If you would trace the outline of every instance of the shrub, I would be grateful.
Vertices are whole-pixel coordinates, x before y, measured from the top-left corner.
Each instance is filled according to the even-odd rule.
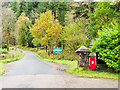
[[[8,51],[2,51],[2,54],[8,54]]]
[[[74,22],[64,27],[64,30],[62,34],[61,35],[61,40],[65,41],[63,43],[65,46],[65,51],[70,51],[71,53],[71,51],[75,52],[75,50],[76,50],[83,45],[86,45],[86,43],[88,39],[83,27],[83,23],[81,22],[75,23],[77,22]]]
[[[8,54],[8,53],[7,49],[1,49],[0,47],[0,52],[1,50],[0,54]]]
[[[78,59],[77,54],[76,55],[75,51],[69,51],[65,49],[63,51],[64,59],[67,60],[72,60],[70,61],[77,60]]]
[[[21,45],[17,45],[14,47],[18,48],[22,48],[22,46]]]
[[[95,52],[99,52],[99,56],[98,54],[100,60],[102,60],[110,67],[114,68],[116,72],[120,70],[119,66],[120,54],[119,56],[120,50],[119,51],[120,47],[118,37],[120,36],[119,32],[118,23],[112,23],[111,22],[110,27],[105,28],[104,26],[102,30],[103,31],[99,30],[98,33],[99,38],[97,38],[94,42],[92,47],[91,48],[92,51]]]
[[[41,50],[45,49],[43,48],[45,47],[40,47]]]
[[[32,51],[37,52],[37,48],[31,48],[28,50]]]
[[[2,47],[3,48],[7,48],[7,44],[3,44]]]

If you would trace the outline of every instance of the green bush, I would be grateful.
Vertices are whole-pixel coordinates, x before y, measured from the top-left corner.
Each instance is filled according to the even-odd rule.
[[[21,45],[17,45],[14,47],[18,48],[22,48],[22,46]]]
[[[45,47],[40,47],[41,50],[45,49],[43,48]]]
[[[1,49],[0,47],[0,54],[8,54],[8,53],[7,49]]]
[[[92,47],[91,48],[92,51],[95,52],[99,52],[99,56],[98,54],[100,60],[102,60],[110,67],[114,68],[116,72],[120,70],[119,66],[120,54],[119,56],[120,50],[119,40],[118,37],[120,36],[119,32],[118,23],[111,23],[109,27],[105,28],[104,26],[102,30],[103,31],[99,30],[98,33],[99,38],[97,38],[94,42]]]
[[[8,51],[2,51],[2,54],[8,54]]]
[[[74,22],[64,27],[64,29],[63,33],[62,33],[60,38],[62,38],[60,39],[64,41],[63,44],[65,45],[65,49],[64,47],[65,51],[69,51],[67,53],[72,51],[75,52],[75,50],[76,50],[83,45],[86,45],[87,40],[88,40],[87,36],[85,32],[85,28],[83,28],[84,24],[81,22],[76,22],[78,23]]]
[[[78,58],[77,53],[76,55],[75,51],[69,51],[65,49],[64,51],[63,49],[63,55],[65,60],[70,60],[71,61],[79,59]]]
[[[7,48],[7,44],[3,44],[2,47],[3,48]]]

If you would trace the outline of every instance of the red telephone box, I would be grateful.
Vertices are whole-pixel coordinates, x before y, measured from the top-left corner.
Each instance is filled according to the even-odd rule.
[[[96,58],[94,57],[90,57],[90,68],[91,70],[95,70],[96,59],[95,61]]]

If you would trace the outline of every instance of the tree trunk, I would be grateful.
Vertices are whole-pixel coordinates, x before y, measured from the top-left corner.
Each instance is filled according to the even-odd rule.
[[[9,38],[7,41],[7,51],[9,51]]]
[[[47,44],[46,46],[46,53],[47,51]]]
[[[16,45],[16,41],[14,36],[14,45]]]

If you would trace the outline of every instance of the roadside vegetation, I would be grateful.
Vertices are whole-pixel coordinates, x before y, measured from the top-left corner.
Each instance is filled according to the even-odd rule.
[[[36,48],[30,48],[17,45],[17,46],[14,47],[20,48],[24,50],[25,50],[29,51],[33,53],[37,56],[42,60],[49,62],[55,63],[56,64],[57,63],[65,65],[67,65],[68,68],[63,70],[66,71],[64,72],[74,75],[84,77],[89,77],[94,78],[92,77],[99,78],[114,79],[118,79],[118,73],[112,72],[114,71],[109,72],[109,71],[110,70],[106,71],[103,69],[104,70],[99,70],[99,71],[87,69],[87,70],[84,68],[78,68],[77,65],[77,59],[75,60],[69,60],[61,58],[61,54],[59,54],[55,55],[55,59],[53,61],[53,56],[52,55],[50,56],[46,54],[48,53],[45,53],[45,50],[40,50],[39,48],[39,50]]]
[[[117,73],[119,73],[120,69],[119,65],[120,63],[120,54],[119,56],[120,50],[119,39],[118,39],[120,35],[119,32],[120,25],[119,19],[120,21],[120,1],[118,2],[19,2],[3,3],[2,7],[3,7],[2,15],[3,29],[2,35],[3,37],[2,46],[6,45],[7,49],[7,51],[9,51],[9,47],[10,45],[21,48],[26,49],[30,51],[36,52],[38,55],[51,60],[53,59],[53,48],[57,47],[61,47],[63,49],[63,53],[62,56],[59,54],[55,54],[55,60],[54,61],[58,62],[63,60],[64,62],[68,62],[68,64],[71,64],[71,62],[77,62],[77,55],[75,52],[79,47],[83,46],[83,45],[87,47],[91,44],[92,44],[92,48],[88,48],[94,53],[98,52],[98,56],[99,60],[103,63],[98,63],[98,65],[103,66],[103,67],[98,70],[94,71],[81,69],[79,70],[76,65],[70,69],[67,69],[66,72],[81,76],[97,77],[106,78],[117,78]],[[86,72],[90,74],[85,74]],[[98,72],[99,74],[96,73]],[[106,76],[111,76],[109,77]]]
[[[22,52],[17,50],[11,50],[7,51],[7,49],[1,49],[2,53],[1,55],[0,53],[0,75],[2,75],[5,71],[5,66],[4,65],[10,62],[12,62],[18,60],[19,60],[24,57],[25,53]]]
[[[6,59],[1,60],[2,63],[5,64],[13,61],[20,60],[23,56],[24,58],[25,53],[21,53],[21,54],[11,57],[10,57]]]
[[[65,73],[66,72],[73,75],[85,77],[92,77],[93,79],[93,77],[97,78],[101,78],[114,79],[118,79],[118,73],[113,73],[101,71],[96,71],[88,69],[89,70],[87,70],[83,68],[78,68],[77,65],[77,60],[72,61],[68,60],[59,60],[47,59],[41,56],[40,56],[36,53],[35,53],[41,60],[45,60],[45,61],[58,63],[63,64],[68,66],[68,69],[65,69]]]
[[[0,64],[0,75],[1,75],[5,72],[5,68],[3,63],[1,61]]]

